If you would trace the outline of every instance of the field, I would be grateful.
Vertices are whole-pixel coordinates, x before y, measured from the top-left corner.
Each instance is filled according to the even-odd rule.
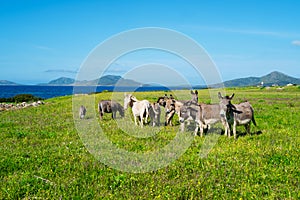
[[[104,120],[100,122],[99,117],[92,111],[96,109],[96,105],[87,103],[87,115],[85,120],[78,120],[77,112],[73,116],[71,96],[56,98],[47,100],[45,105],[13,111],[0,112],[0,199],[300,199],[300,132],[300,87],[293,86],[279,90],[275,88],[268,89],[262,88],[235,88],[225,89],[227,94],[236,93],[232,103],[238,103],[248,99],[254,108],[257,127],[251,126],[251,134],[245,134],[244,127],[238,127],[239,136],[237,140],[219,134],[219,124],[206,137],[192,136],[192,130],[182,133],[177,132],[179,128],[178,121],[174,119],[175,126],[152,129],[146,126],[143,131],[125,120],[130,120],[128,110],[126,119],[111,120],[111,115],[104,115]],[[178,136],[182,144],[174,145],[169,157],[180,154],[178,158],[167,162],[161,161],[166,166],[160,166],[159,159],[155,160],[155,166],[148,166],[141,163],[130,163],[135,167],[132,171],[125,158],[123,164],[112,162],[116,159],[123,160],[117,155],[105,164],[103,159],[96,157],[103,155],[94,148],[94,153],[87,150],[92,146],[101,148],[101,139],[88,141],[90,137],[94,137],[95,130],[88,127],[84,133],[77,133],[93,121],[100,125],[107,137],[115,147],[131,152],[147,155],[166,146]],[[123,104],[121,93],[104,92],[87,96],[80,96],[76,99],[89,99],[97,101],[110,98],[113,94]],[[135,94],[138,99],[147,99],[153,102],[160,96],[164,96],[165,92],[140,92]],[[209,103],[212,101],[208,90],[199,90],[199,102]],[[207,144],[208,138],[217,138],[216,143],[203,156],[203,145]],[[189,91],[175,91],[179,99],[190,98]],[[187,147],[185,151],[180,155],[181,147]],[[83,145],[89,143],[89,147]],[[137,168],[141,165],[141,171]]]

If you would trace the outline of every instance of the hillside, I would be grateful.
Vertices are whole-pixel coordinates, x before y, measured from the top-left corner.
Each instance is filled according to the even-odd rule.
[[[85,82],[85,85],[103,85],[107,86],[112,85],[116,85],[116,84],[120,86],[137,86],[142,84],[140,83],[130,79],[125,79],[120,76],[111,75],[107,75],[105,76],[104,76],[99,79],[97,79],[90,81]],[[78,84],[84,83],[82,82],[78,82]]]
[[[227,87],[234,87],[253,86],[260,85],[262,81],[264,84],[264,86],[270,86],[274,84],[281,86],[291,83],[294,84],[300,84],[300,79],[289,76],[284,74],[280,72],[274,71],[267,75],[260,77],[252,77],[242,78],[226,81],[224,82],[224,86]]]
[[[67,85],[74,84],[75,82],[75,80],[71,78],[63,77],[56,79],[49,82],[48,85]]]
[[[261,77],[261,81],[265,82],[263,83],[268,85],[273,83],[276,84],[281,85],[285,85],[290,83],[295,84],[300,84],[300,80],[299,78],[295,78],[284,74],[280,72],[276,72],[276,71],[265,76]]]
[[[107,75],[105,76],[104,76],[99,79],[91,80],[87,81],[78,81],[77,80],[76,85],[102,85],[107,86],[119,84],[117,85],[121,86],[137,86],[141,85],[141,83],[134,81],[130,79],[125,79],[120,76],[111,75]],[[56,79],[49,82],[48,85],[72,85],[75,83],[75,79],[63,77]]]
[[[252,77],[240,78],[226,81],[222,84],[218,84],[210,85],[210,87],[221,87],[224,85],[226,87],[237,87],[254,86],[259,85],[263,82],[265,86],[277,85],[282,86],[286,85],[290,83],[300,85],[300,79],[298,78],[292,77],[280,72],[275,71],[264,76],[258,77]],[[107,75],[98,79],[92,80],[76,81],[76,85],[88,86],[89,85],[95,85],[112,86],[117,84],[119,86],[139,86],[143,84],[130,79],[125,79],[120,76],[112,75]],[[64,77],[60,77],[45,84],[38,84],[41,85],[75,85],[75,79],[71,78]],[[18,85],[18,84],[10,81],[4,80],[0,80],[0,85]],[[199,86],[199,88],[203,88],[205,86]]]
[[[10,81],[4,80],[0,80],[0,85],[18,85],[18,84]]]

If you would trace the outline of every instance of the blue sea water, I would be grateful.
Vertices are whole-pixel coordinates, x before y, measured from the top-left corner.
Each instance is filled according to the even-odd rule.
[[[75,86],[77,87],[69,86],[44,86],[22,85],[2,85],[0,88],[0,98],[7,98],[12,97],[19,94],[31,94],[38,97],[45,99],[61,96],[76,94],[87,94],[95,92],[101,92],[105,90],[112,91],[121,92],[144,91],[168,91],[176,89],[184,89],[179,87],[174,87],[170,88],[162,86],[154,86],[132,87],[124,87],[104,86]]]

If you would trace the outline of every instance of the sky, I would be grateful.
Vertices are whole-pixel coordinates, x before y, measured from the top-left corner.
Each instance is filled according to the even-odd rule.
[[[14,0],[2,0],[0,8],[0,70],[0,80],[7,80],[22,84],[30,84],[45,83],[60,77],[76,78],[91,54],[101,44],[117,35],[127,31],[149,27],[155,27],[175,31],[191,39],[201,46],[215,65],[222,80],[229,80],[242,77],[255,76],[262,76],[274,71],[279,71],[291,76],[300,78],[300,28],[299,24],[300,16],[300,1],[292,0],[243,0],[214,1],[190,0],[150,0],[100,0],[83,1],[79,0],[26,0],[22,1]],[[197,74],[189,62],[179,55],[175,55],[170,52],[157,49],[140,49],[121,55],[106,68],[105,74],[121,75],[147,82],[151,82],[151,77],[157,83],[169,78],[169,83],[176,84],[177,78],[170,79],[172,72],[196,84],[203,83],[202,77]],[[150,74],[151,65],[156,73]],[[99,60],[104,59],[103,54],[98,56]],[[108,52],[112,50],[108,46]],[[165,69],[160,71],[160,67]]]

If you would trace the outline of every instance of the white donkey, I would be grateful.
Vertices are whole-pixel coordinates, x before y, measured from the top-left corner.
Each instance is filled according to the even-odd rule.
[[[141,118],[140,119],[140,126],[143,127],[143,121],[145,117],[145,123],[147,123],[149,114],[149,110],[151,106],[150,102],[147,100],[139,100],[131,94],[126,94],[125,92],[124,97],[124,109],[126,110],[128,107],[129,105],[132,109],[132,112],[134,117],[135,125],[139,125],[137,123],[137,117]]]

